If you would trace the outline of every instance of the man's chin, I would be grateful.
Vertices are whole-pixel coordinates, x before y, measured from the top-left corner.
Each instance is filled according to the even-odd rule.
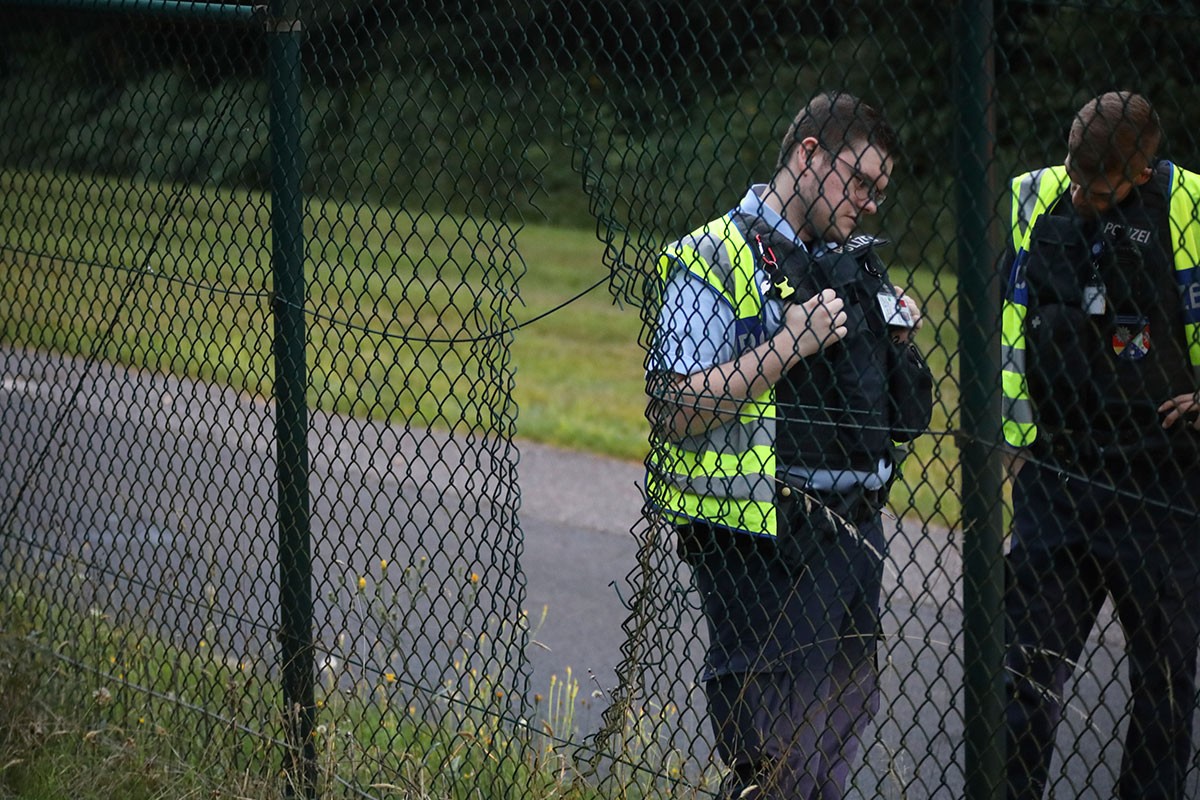
[[[825,228],[819,240],[831,245],[843,245],[852,238],[855,233],[857,226],[857,220],[848,220],[843,218],[839,218],[831,221]]]
[[[849,239],[849,235],[842,229],[831,225],[825,229],[820,240],[827,244],[832,245],[839,246],[845,243]]]
[[[832,244],[843,245],[853,236],[855,228],[852,226],[848,228],[831,228],[828,233],[826,240]]]

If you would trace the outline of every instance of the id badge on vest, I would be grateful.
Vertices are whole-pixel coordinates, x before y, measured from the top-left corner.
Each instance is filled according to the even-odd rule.
[[[1106,289],[1104,284],[1092,281],[1087,284],[1083,287],[1083,307],[1086,314],[1093,316],[1103,316],[1107,310]]]
[[[877,300],[884,319],[889,327],[912,329],[914,324],[911,312],[893,292],[890,287],[886,287],[877,293]]]

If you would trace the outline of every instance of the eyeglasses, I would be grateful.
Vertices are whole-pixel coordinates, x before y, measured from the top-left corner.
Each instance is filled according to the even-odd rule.
[[[887,193],[877,188],[876,180],[871,180],[853,163],[847,160],[839,153],[823,145],[821,147],[839,163],[849,168],[850,172],[850,178],[847,185],[860,201],[865,200],[872,203],[877,207],[886,202]]]

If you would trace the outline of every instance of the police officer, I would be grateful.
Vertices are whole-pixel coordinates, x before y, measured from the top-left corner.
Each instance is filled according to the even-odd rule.
[[[917,305],[894,288],[876,251],[880,240],[854,234],[860,215],[876,213],[885,196],[897,147],[895,132],[876,111],[847,93],[817,95],[798,115],[787,132],[772,182],[753,186],[735,209],[667,247],[660,260],[662,298],[648,376],[652,441],[646,484],[651,503],[677,530],[680,553],[692,568],[710,633],[703,677],[718,752],[731,770],[722,789],[724,797],[840,798],[861,732],[879,703],[875,658],[884,538],[879,513],[897,466],[894,441],[910,439],[929,424],[932,378],[909,339],[921,320]]]
[[[1047,783],[1056,726],[1062,715],[1063,689],[1106,598],[1111,598],[1124,631],[1132,705],[1116,795],[1122,798],[1182,798],[1189,757],[1200,612],[1199,527],[1196,502],[1200,494],[1200,446],[1193,419],[1200,368],[1200,251],[1200,176],[1154,157],[1162,135],[1157,115],[1144,97],[1128,92],[1110,92],[1085,103],[1071,124],[1065,165],[1029,172],[1014,179],[1010,279],[1003,312],[1004,434],[1014,458],[1013,521],[1006,606],[1009,628],[1008,797],[1041,798]]]

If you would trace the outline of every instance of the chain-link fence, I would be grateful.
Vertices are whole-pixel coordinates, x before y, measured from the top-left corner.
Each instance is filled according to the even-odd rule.
[[[1200,108],[1191,103],[1200,57],[1200,16],[1188,3],[770,3],[518,1],[486,5],[349,0],[324,4],[47,0],[0,3],[0,486],[3,626],[84,680],[83,714],[98,725],[182,731],[233,774],[258,773],[302,794],[377,797],[769,797],[998,797],[1006,786],[1073,797],[1200,797],[1190,723],[1195,702],[1195,457],[1185,447],[1200,342],[1191,319],[1200,247],[1189,166],[1200,168]],[[1114,88],[1144,93],[1162,116],[1162,143],[1095,134],[1065,171],[1009,179],[1064,162],[1072,122],[1088,100]],[[843,90],[880,111],[896,138],[868,119],[869,136],[791,124],[812,97]],[[777,286],[790,280],[802,299],[832,285],[841,300],[798,315]],[[1047,239],[1041,219],[1068,219],[1075,184],[1092,210]],[[1027,447],[1015,484],[1002,481],[1002,440]],[[897,288],[920,310],[920,327],[887,326],[899,312]],[[814,347],[774,339],[780,327],[834,338]],[[831,248],[859,224],[884,242]],[[1168,444],[1151,435],[1174,409],[1185,413]],[[929,391],[928,423],[897,420]],[[1047,266],[1083,263],[1077,280]]]

